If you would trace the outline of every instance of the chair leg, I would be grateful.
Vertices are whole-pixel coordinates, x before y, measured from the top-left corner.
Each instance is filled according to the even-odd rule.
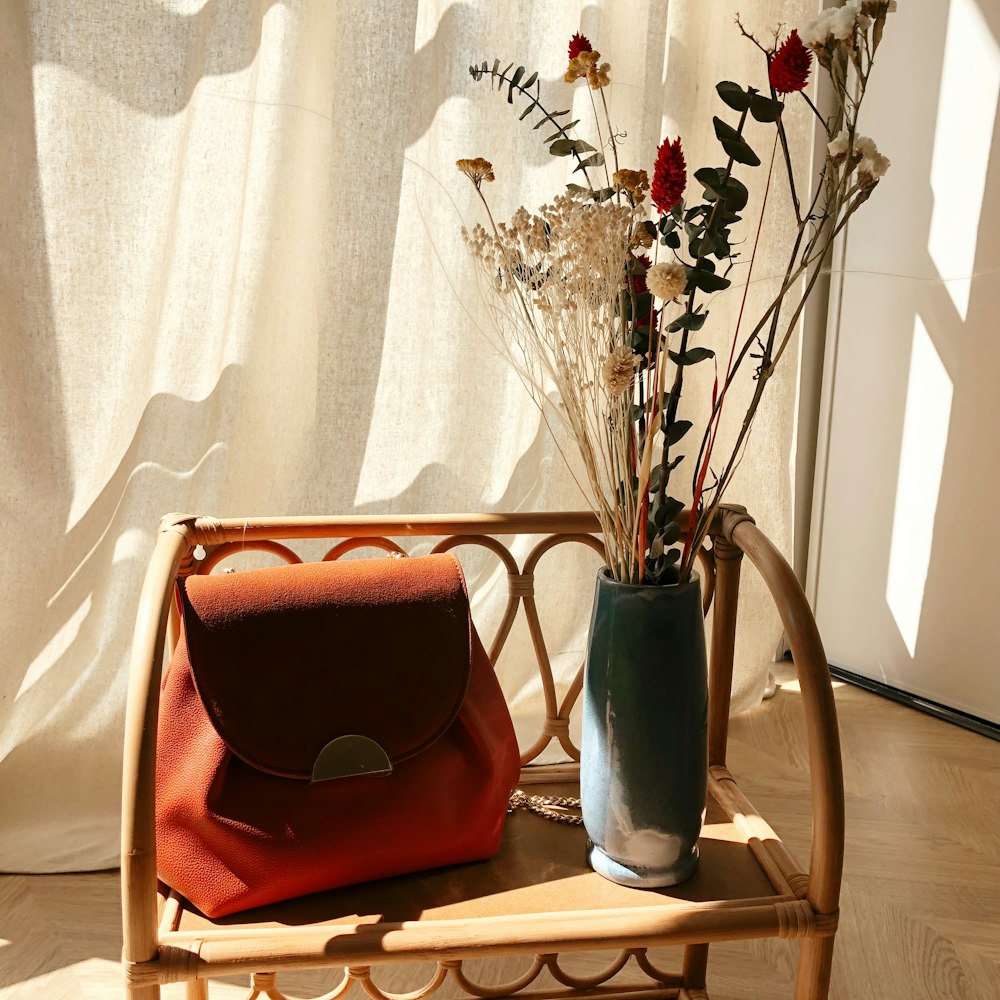
[[[160,1000],[160,985],[138,986],[126,985],[126,994],[127,1000]]]
[[[795,1000],[827,1000],[830,985],[834,939],[833,935],[816,938],[806,938],[801,942],[796,982]]]
[[[704,990],[706,986],[706,976],[709,944],[708,943],[687,945],[684,950],[682,973],[684,987],[688,990]]]
[[[185,984],[186,992],[186,1000],[208,1000],[208,980],[202,978],[189,981]]]

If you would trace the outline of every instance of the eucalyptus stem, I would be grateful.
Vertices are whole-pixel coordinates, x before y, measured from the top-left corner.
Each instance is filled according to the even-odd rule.
[[[667,406],[662,425],[667,429],[674,423],[683,386],[684,365],[677,363],[673,384],[669,393]],[[667,482],[669,478],[668,468],[670,443],[665,433],[661,457],[661,472],[658,493],[661,504],[666,496]],[[708,220],[705,226],[706,231],[712,230],[723,199],[719,198],[714,204]],[[690,330],[684,326],[678,354],[682,356],[686,353]],[[734,157],[730,156],[724,171],[723,185],[730,180]],[[693,313],[696,289],[692,289],[688,296],[687,313]],[[742,135],[749,109],[745,109],[742,113],[737,130],[738,135]],[[700,253],[693,266],[696,271],[706,257]]]

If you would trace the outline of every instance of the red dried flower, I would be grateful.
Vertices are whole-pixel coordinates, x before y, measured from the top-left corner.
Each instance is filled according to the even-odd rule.
[[[584,51],[593,51],[593,47],[588,39],[579,33],[573,35],[569,43],[568,52],[568,57],[571,62],[574,58]]]
[[[672,144],[665,139],[658,149],[651,189],[651,198],[653,203],[662,214],[669,212],[682,196],[686,183],[686,165],[679,136]]]
[[[648,343],[655,345],[657,340],[659,320],[661,310],[657,309],[650,309],[650,311],[637,316],[634,323],[635,327],[649,327],[647,335],[649,339]],[[645,350],[641,353],[646,353]]]
[[[812,53],[800,40],[797,30],[793,30],[785,41],[777,50],[769,62],[769,80],[771,85],[778,94],[786,94],[803,90],[807,82],[812,62]]]
[[[642,254],[636,258],[643,264],[643,271],[628,275],[630,289],[633,295],[638,296],[647,291],[646,273],[651,265],[651,261],[647,254]]]

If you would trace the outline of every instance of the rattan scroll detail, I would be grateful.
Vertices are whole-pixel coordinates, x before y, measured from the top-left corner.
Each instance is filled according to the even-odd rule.
[[[322,561],[334,561],[349,552],[368,547],[379,549],[392,554],[406,556],[407,552],[394,541],[385,537],[371,537],[367,538],[347,538],[333,547],[322,557]]]
[[[339,1000],[353,990],[356,983],[371,1000],[425,1000],[443,987],[449,979],[471,1000],[498,1000],[502,997],[549,998],[567,996],[573,991],[600,991],[603,986],[616,993],[608,984],[623,972],[632,960],[645,979],[612,985],[631,994],[660,991],[665,987],[676,987],[682,984],[681,974],[657,969],[649,960],[644,948],[622,949],[614,960],[598,974],[576,977],[561,967],[559,955],[554,953],[533,956],[530,966],[516,979],[493,985],[487,985],[474,981],[465,973],[462,960],[439,961],[426,984],[409,992],[399,993],[382,990],[373,980],[370,966],[347,967],[342,970],[342,977],[332,989],[314,1000]],[[262,996],[272,1000],[293,1000],[278,987],[276,974],[272,972],[253,973],[246,1000],[259,1000]],[[526,992],[546,970],[556,983],[566,987],[566,991],[547,988]]]
[[[222,561],[229,557],[251,551],[259,551],[271,553],[277,556],[287,563],[292,564],[302,563],[302,559],[291,549],[277,542],[269,540],[263,540],[246,543],[236,542],[229,542],[214,547],[198,565],[197,573],[203,575],[211,573]]]
[[[569,732],[569,717],[582,689],[583,663],[579,668],[561,703],[557,705],[556,686],[533,591],[521,598],[542,683],[546,717],[545,727],[534,744],[522,754],[522,766],[539,756],[552,740],[556,739],[565,753],[574,761],[580,761],[580,749],[572,742]],[[566,543],[582,544],[592,549],[604,560],[605,554],[603,542],[591,535],[581,534],[548,535],[537,543],[526,558],[522,574],[533,579],[541,557],[559,545]]]
[[[535,956],[530,967],[517,979],[500,984],[489,986],[472,981],[466,975],[461,961],[444,962],[441,966],[446,966],[450,972],[453,980],[469,996],[485,1000],[513,995],[525,989],[534,982],[545,967],[542,957]]]
[[[519,598],[510,584],[511,579],[520,576],[516,560],[508,548],[496,539],[485,535],[460,535],[446,538],[437,543],[432,549],[431,553],[441,553],[463,545],[472,545],[484,548],[498,556],[506,570],[508,577],[508,599],[503,617],[488,648],[490,661],[495,665],[516,618]]]

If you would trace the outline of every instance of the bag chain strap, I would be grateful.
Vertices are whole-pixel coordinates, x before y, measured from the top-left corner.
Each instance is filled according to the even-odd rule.
[[[519,808],[527,810],[552,821],[573,825],[582,825],[583,821],[582,815],[564,811],[570,809],[580,809],[580,798],[560,796],[530,795],[520,788],[516,788],[509,798],[509,813]]]

